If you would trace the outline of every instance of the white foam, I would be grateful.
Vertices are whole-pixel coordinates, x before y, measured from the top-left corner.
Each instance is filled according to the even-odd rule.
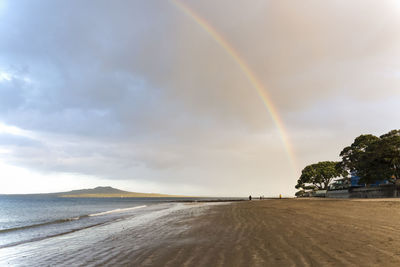
[[[146,205],[141,205],[143,206],[137,206],[129,208],[119,209],[112,210],[98,213],[88,215],[91,216],[98,216],[114,213],[123,212],[137,209],[146,207]]]

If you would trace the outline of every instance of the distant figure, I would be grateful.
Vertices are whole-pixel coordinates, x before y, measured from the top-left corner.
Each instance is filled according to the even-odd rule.
[[[260,201],[262,199],[261,195],[260,197]]]
[[[251,201],[252,200],[252,196],[250,194],[249,196],[249,200]]]

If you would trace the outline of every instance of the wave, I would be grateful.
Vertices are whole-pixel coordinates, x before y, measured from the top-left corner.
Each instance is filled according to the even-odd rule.
[[[78,220],[85,217],[88,217],[88,215],[84,215],[82,216],[64,219],[59,219],[52,221],[36,224],[29,225],[25,226],[10,228],[0,230],[0,233],[10,232],[12,231],[23,230],[47,225],[56,224],[68,222]]]
[[[94,227],[105,224],[107,222],[102,222],[97,224],[89,225],[84,227],[73,229],[71,229],[67,231],[61,232],[54,234],[49,235],[45,235],[41,237],[32,238],[10,243],[4,244],[5,245],[0,245],[0,249],[4,248],[11,247],[22,244],[38,241],[53,237],[60,236],[78,231]]]
[[[108,211],[93,214],[87,215],[91,217],[94,216],[98,216],[105,215],[113,213],[123,212],[132,210],[146,207],[146,205],[141,205],[143,206],[137,206],[129,208],[121,209],[116,209]]]
[[[93,214],[83,215],[75,217],[62,219],[59,219],[47,222],[29,225],[11,228],[6,229],[2,229],[0,230],[0,234],[15,231],[28,229],[33,228],[50,225],[55,224],[59,224],[68,222],[75,221],[85,218],[96,216],[100,216],[115,213],[128,211],[132,210],[146,207],[146,205],[141,205],[143,206],[137,206],[129,208],[120,209],[116,209],[98,213]]]

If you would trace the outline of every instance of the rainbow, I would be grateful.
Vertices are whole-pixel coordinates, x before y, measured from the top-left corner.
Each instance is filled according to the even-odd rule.
[[[245,61],[235,49],[225,40],[223,36],[204,19],[198,15],[188,6],[178,0],[171,0],[171,2],[193,20],[211,36],[235,61],[243,72],[251,84],[256,90],[262,100],[263,103],[273,120],[277,128],[290,163],[294,172],[297,172],[297,165],[294,150],[291,144],[290,144],[287,132],[277,110],[262,84]]]

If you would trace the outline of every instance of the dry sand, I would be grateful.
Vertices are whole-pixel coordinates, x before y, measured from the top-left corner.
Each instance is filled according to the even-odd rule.
[[[400,266],[400,202],[390,200],[366,201],[316,199],[283,199],[279,200],[248,201],[212,207],[206,213],[196,217],[181,220],[179,224],[191,227],[168,240],[164,240],[157,246],[143,250],[129,260],[132,266]]]

